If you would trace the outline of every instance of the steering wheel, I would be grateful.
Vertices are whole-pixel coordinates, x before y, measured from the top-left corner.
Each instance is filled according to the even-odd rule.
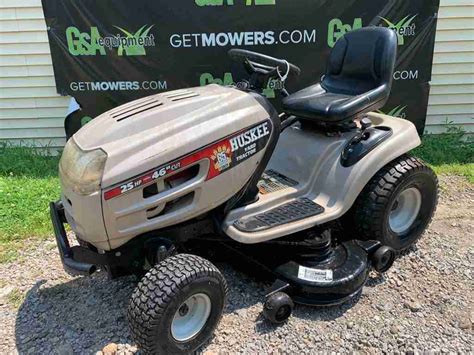
[[[270,78],[279,78],[283,83],[288,76],[298,76],[301,72],[300,68],[282,59],[279,59],[259,53],[241,49],[231,49],[228,53],[229,57],[236,62],[242,62],[245,66],[250,75],[255,74]]]

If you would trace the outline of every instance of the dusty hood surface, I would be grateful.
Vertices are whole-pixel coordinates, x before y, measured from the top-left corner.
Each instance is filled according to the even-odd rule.
[[[157,163],[165,163],[233,133],[265,117],[266,113],[251,95],[233,88],[216,85],[172,91],[151,96],[125,104],[100,115],[76,133],[73,138],[83,150],[102,149],[107,153],[108,157],[102,181],[102,187],[110,186],[147,170],[154,168]]]

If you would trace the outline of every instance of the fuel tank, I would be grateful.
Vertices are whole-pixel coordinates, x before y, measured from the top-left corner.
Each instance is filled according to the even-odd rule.
[[[108,155],[102,176],[100,192],[87,196],[76,194],[63,182],[63,192],[68,193],[63,199],[67,216],[80,226],[81,238],[93,244],[97,241],[101,249],[114,249],[140,234],[179,223],[203,214],[228,200],[244,187],[260,164],[267,148],[276,133],[274,110],[262,97],[233,88],[216,85],[167,92],[151,96],[122,105],[99,116],[74,135],[73,140],[82,151],[100,149]],[[96,230],[89,230],[88,225],[95,229],[97,223],[90,223],[86,220],[103,218],[103,223],[107,236],[107,243],[100,239]],[[97,214],[98,203],[102,203],[102,215]]]

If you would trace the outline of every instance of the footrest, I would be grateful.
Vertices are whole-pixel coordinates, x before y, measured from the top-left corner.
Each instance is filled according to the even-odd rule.
[[[255,232],[268,229],[291,222],[297,221],[309,217],[323,213],[325,209],[308,198],[301,198],[273,209],[261,214],[246,218],[243,218],[234,222],[234,226],[239,230],[243,232]]]

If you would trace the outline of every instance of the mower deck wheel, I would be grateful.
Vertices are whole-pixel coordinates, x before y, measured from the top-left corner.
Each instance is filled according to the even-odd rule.
[[[386,272],[393,264],[396,258],[396,254],[394,250],[387,246],[382,246],[377,250],[372,257],[372,264],[374,268],[377,272],[382,273]]]
[[[294,303],[289,295],[283,292],[276,292],[268,297],[264,304],[263,311],[263,316],[271,322],[277,324],[283,323],[290,317],[294,307]]]

